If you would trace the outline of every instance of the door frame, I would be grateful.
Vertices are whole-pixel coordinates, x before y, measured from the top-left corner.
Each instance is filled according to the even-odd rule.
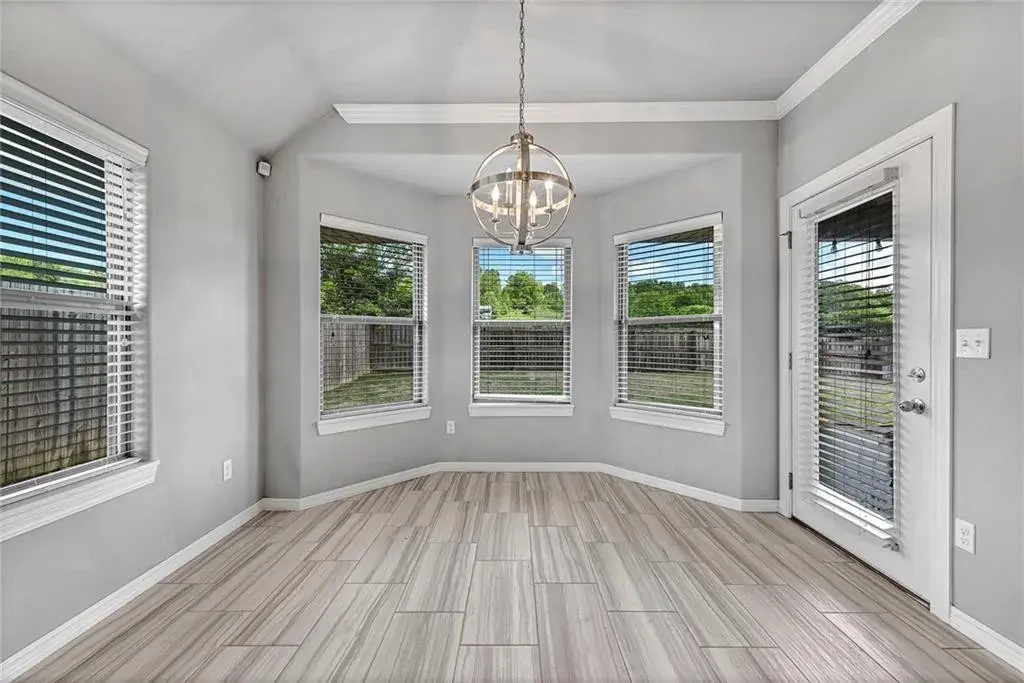
[[[930,567],[930,611],[944,621],[950,619],[952,547],[952,397],[951,392],[952,372],[953,182],[955,105],[951,104],[792,191],[780,198],[779,341],[779,514],[792,517],[792,495],[790,475],[794,470],[794,451],[792,422],[794,390],[791,368],[792,350],[792,277],[791,242],[794,207],[922,142],[932,140],[932,175],[931,216],[932,275],[930,344],[932,357],[930,406],[935,469],[932,496],[935,508],[930,516],[934,526],[925,555]]]

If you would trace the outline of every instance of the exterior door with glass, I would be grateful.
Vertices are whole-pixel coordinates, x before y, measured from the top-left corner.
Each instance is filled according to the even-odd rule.
[[[917,594],[929,600],[929,534],[935,532],[931,517],[934,470],[929,465],[932,437],[931,421],[932,173],[932,140],[926,140],[792,207],[790,219],[792,241],[789,308],[791,356],[792,515]]]

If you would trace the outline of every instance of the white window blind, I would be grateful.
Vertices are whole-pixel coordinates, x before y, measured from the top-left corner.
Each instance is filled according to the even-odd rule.
[[[806,428],[799,436],[801,489],[826,508],[852,519],[864,528],[881,537],[899,539],[898,495],[894,495],[899,478],[898,414],[895,408],[897,388],[894,373],[898,343],[897,327],[898,273],[894,234],[894,194],[889,191],[816,223],[805,244],[796,246],[805,250],[809,267],[799,282],[799,312],[808,323],[797,338],[798,357],[809,359],[799,383],[797,409]]]
[[[617,405],[718,419],[722,417],[722,328],[723,306],[722,283],[722,229],[719,215],[704,220],[688,221],[681,224],[637,231],[617,236],[616,303],[617,342]]]
[[[550,240],[530,254],[513,253],[509,248],[484,240],[478,240],[473,247],[473,402],[571,403],[571,246],[568,240]]]
[[[105,463],[146,455],[145,409],[145,175],[141,165],[4,99],[0,130],[0,385],[0,480],[5,495]]]
[[[324,216],[320,230],[321,266],[320,308],[321,358],[321,418],[425,404],[427,400],[426,369],[427,310],[426,301],[425,237],[412,233],[351,222]]]

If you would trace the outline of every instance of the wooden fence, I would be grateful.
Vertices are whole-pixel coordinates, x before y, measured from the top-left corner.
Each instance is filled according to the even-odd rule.
[[[350,322],[341,316],[321,315],[321,368],[324,387],[332,387],[346,384],[376,371],[413,371],[414,329],[412,325],[382,325]]]

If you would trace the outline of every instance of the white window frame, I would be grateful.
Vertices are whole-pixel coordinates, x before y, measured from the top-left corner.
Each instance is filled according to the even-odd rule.
[[[720,436],[725,432],[724,390],[715,414],[704,414],[701,408],[663,404],[655,405],[629,402],[624,398],[621,375],[626,361],[624,348],[620,338],[619,325],[628,313],[621,310],[620,291],[622,273],[618,263],[620,246],[664,236],[700,229],[712,228],[716,234],[714,259],[716,265],[714,294],[717,312],[711,315],[674,316],[675,321],[718,319],[720,332],[725,330],[726,312],[724,305],[724,246],[723,213],[717,212],[613,235],[615,260],[614,277],[615,362],[613,403],[608,411],[612,419]],[[719,352],[719,361],[716,367],[716,385],[724,387],[725,352],[724,345],[724,331],[714,343]]]
[[[566,326],[568,330],[569,342],[565,348],[565,365],[567,369],[569,390],[566,397],[495,396],[493,400],[477,400],[475,389],[477,383],[478,351],[475,345],[479,291],[479,268],[477,258],[471,259],[470,326],[470,377],[468,414],[473,417],[571,417],[574,412],[572,397],[572,372],[573,346],[572,311],[573,302],[572,287],[573,278],[572,271],[573,247],[571,238],[553,238],[544,242],[537,248],[560,248],[569,250],[564,263],[564,295],[566,316],[561,320],[551,321],[552,325]],[[509,247],[489,238],[474,238],[472,245],[474,255],[481,248],[507,248]]]
[[[321,213],[319,226],[360,233],[381,238],[423,245],[422,272],[420,276],[422,284],[422,300],[413,308],[421,311],[422,333],[422,350],[418,355],[414,350],[414,384],[418,375],[422,380],[422,400],[404,405],[357,408],[328,416],[323,416],[323,344],[320,338],[319,305],[317,319],[317,336],[321,354],[318,364],[318,394],[319,417],[316,426],[318,435],[322,436],[427,419],[430,417],[428,360],[429,352],[428,281],[428,235],[397,228]]]
[[[10,486],[8,491],[0,493],[0,543],[153,483],[160,462],[149,457],[148,448],[140,447],[137,455],[115,461],[103,460],[57,471],[39,478]],[[4,115],[38,130],[100,158],[128,163],[140,168],[146,165],[149,151],[142,146],[5,73],[0,73],[0,107]],[[133,363],[137,390],[134,428],[138,442],[145,442],[149,422],[145,407],[147,360],[143,351]],[[36,301],[45,307],[59,301],[68,306],[76,305],[69,298],[44,292],[26,291],[17,293],[17,299]],[[140,348],[144,345],[146,310],[143,302],[137,310],[142,321],[134,342]],[[137,231],[142,240],[145,236],[145,211],[137,215]],[[11,292],[4,297],[13,302]]]

